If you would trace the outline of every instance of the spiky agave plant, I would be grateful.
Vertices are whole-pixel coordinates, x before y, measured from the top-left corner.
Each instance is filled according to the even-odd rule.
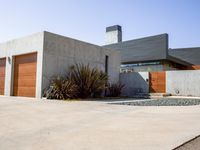
[[[92,95],[93,93],[92,97],[100,97],[103,92],[106,88],[106,85],[108,81],[108,75],[102,71],[97,71],[99,70],[95,71],[97,70],[92,70],[92,85],[91,83]],[[94,71],[96,72],[93,72]]]
[[[108,78],[107,74],[101,71],[96,68],[91,68],[88,63],[88,65],[80,64],[75,64],[75,65],[71,67],[70,72],[70,77],[76,85],[78,88],[78,97],[83,98],[93,97],[100,96],[103,91],[104,91],[106,83],[107,83]]]
[[[65,78],[58,76],[57,77],[53,77],[51,81],[49,91],[48,89],[46,96],[47,94],[47,99],[60,99],[58,100],[71,99],[76,98],[78,93],[76,84],[73,83],[69,78]]]

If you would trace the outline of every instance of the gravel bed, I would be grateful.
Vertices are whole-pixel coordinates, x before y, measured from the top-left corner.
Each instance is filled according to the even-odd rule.
[[[152,100],[140,101],[126,102],[116,103],[114,104],[126,105],[141,106],[187,106],[196,105],[200,105],[200,99],[160,99],[156,100]]]

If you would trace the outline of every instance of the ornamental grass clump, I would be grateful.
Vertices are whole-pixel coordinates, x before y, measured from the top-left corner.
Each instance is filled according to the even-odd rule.
[[[70,68],[70,79],[76,84],[78,91],[78,97],[81,98],[98,97],[100,97],[106,87],[105,87],[108,80],[108,75],[102,71],[101,71],[96,68],[90,68],[90,66],[89,65],[77,64]]]
[[[58,77],[53,77],[51,80],[50,86],[47,92],[46,93],[47,99],[56,99],[60,100],[71,99],[76,98],[78,93],[76,84],[73,83],[69,78],[65,78],[57,76]]]
[[[119,97],[121,94],[122,90],[124,87],[124,85],[120,83],[111,83],[113,84],[108,84],[108,95],[106,96],[113,97]]]
[[[101,97],[103,93],[106,88],[106,86],[108,79],[108,75],[102,71],[101,71],[96,68],[92,68],[88,65],[80,64],[76,64],[72,66],[71,66],[69,70],[69,71],[65,77],[59,77],[61,76],[53,77],[50,81],[50,85],[46,93],[47,100],[48,99],[70,99],[79,98],[83,99],[88,98]]]

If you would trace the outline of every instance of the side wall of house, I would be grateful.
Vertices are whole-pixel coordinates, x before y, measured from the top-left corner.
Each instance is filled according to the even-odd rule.
[[[109,56],[108,65],[108,74],[111,82],[117,82],[119,79],[120,61],[120,56],[119,52],[114,52],[116,51],[106,49],[99,46],[94,45],[69,38],[51,33],[47,32],[45,32],[44,44],[44,48],[43,79],[43,89],[44,89],[49,85],[49,81],[52,76],[59,75],[65,75],[71,65],[73,65],[77,63],[81,63],[88,64],[92,67],[96,67],[104,71],[105,71],[105,59],[106,55]]]
[[[6,58],[6,62],[5,79],[5,90],[4,95],[9,96],[13,95],[13,83],[14,65],[14,60],[15,56],[37,52],[37,64],[36,83],[36,97],[40,98],[41,96],[41,91],[42,75],[41,77],[42,72],[42,68],[43,50],[43,32],[38,33],[34,34],[33,35],[18,39],[14,40],[4,43],[0,44],[0,58]]]

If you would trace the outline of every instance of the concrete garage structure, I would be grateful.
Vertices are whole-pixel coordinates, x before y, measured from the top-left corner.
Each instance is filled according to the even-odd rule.
[[[59,35],[44,31],[44,32],[37,33],[26,37],[14,40],[4,43],[0,44],[0,95],[12,96],[17,96],[34,97],[41,98],[43,94],[43,90],[49,85],[49,81],[52,76],[57,75],[63,75],[67,72],[69,67],[77,63],[81,63],[88,64],[92,67],[96,67],[104,71],[107,70],[109,76],[110,82],[117,82],[119,79],[119,69],[121,60],[120,59],[120,53],[116,51],[103,48],[99,46],[73,39]]]

